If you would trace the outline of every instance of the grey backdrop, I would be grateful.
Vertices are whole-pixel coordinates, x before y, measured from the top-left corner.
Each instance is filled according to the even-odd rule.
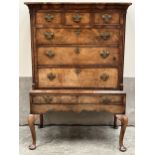
[[[73,124],[92,125],[112,125],[113,123],[113,115],[109,113],[103,112],[83,112],[79,113],[69,112],[50,112],[44,115],[44,122],[46,125],[53,124]],[[32,81],[30,77],[20,77],[19,80],[19,87],[20,85],[19,92],[19,121],[20,125],[27,125],[27,117],[29,113],[29,91],[31,88]],[[125,78],[124,81],[124,89],[127,93],[127,109],[126,109],[128,117],[129,117],[129,125],[135,125],[135,89],[134,84],[135,86],[134,78]]]

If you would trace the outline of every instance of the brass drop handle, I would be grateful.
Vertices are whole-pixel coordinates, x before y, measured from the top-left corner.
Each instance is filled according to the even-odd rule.
[[[47,78],[51,81],[55,79],[56,77],[57,76],[52,73],[49,73],[47,76]]]
[[[51,22],[54,18],[54,15],[50,14],[46,14],[45,17],[44,17],[47,22]]]
[[[43,98],[46,104],[47,103],[51,103],[53,99],[51,96],[43,96]]]
[[[52,51],[46,51],[45,54],[48,58],[53,58],[55,55],[56,54]]]
[[[103,59],[107,58],[110,54],[110,52],[108,51],[102,51],[101,50],[100,55]]]
[[[103,73],[100,77],[101,80],[103,81],[107,81],[109,79],[109,75],[105,73]]]
[[[49,40],[53,39],[54,35],[54,33],[52,32],[45,32],[44,34],[45,38]]]
[[[107,97],[103,97],[102,99],[101,97],[101,103],[103,104],[107,104],[111,103],[111,100],[108,98]]]
[[[104,14],[103,13],[102,18],[105,22],[109,22],[111,20],[112,16],[108,14]]]
[[[110,33],[108,32],[102,32],[100,35],[100,37],[104,40],[106,40],[110,38]]]
[[[81,18],[80,14],[76,14],[72,17],[74,22],[79,23],[80,22],[82,17]]]

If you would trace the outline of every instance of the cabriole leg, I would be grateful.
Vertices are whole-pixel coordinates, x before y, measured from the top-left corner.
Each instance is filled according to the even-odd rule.
[[[119,150],[123,152],[124,152],[128,149],[124,146],[123,142],[124,136],[126,129],[126,128],[128,124],[128,117],[127,116],[122,114],[123,115],[119,114],[115,116],[117,117],[116,118],[121,121],[121,129],[119,139]]]
[[[40,123],[39,128],[43,128],[43,114],[40,114]]]
[[[31,133],[32,139],[32,143],[29,147],[30,150],[32,150],[36,149],[36,138],[35,125],[34,124],[36,120],[39,116],[40,115],[30,114],[29,113],[28,119],[28,123]]]

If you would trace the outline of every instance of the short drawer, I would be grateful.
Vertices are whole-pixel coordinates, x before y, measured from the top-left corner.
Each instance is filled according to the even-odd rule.
[[[101,45],[114,44],[118,44],[119,42],[120,36],[119,29],[91,29],[73,28],[71,29],[37,29],[36,36],[37,45],[38,44],[52,44],[50,45],[56,44],[60,45],[61,44],[66,44],[71,45],[75,44],[86,45],[97,45],[95,44]]]
[[[59,95],[48,94],[44,95],[38,95],[34,96],[32,102],[35,104],[77,104],[78,102],[77,97],[74,95]]]
[[[76,46],[78,47],[39,47],[37,51],[38,53],[38,65],[95,65],[100,64],[111,65],[115,65],[119,64],[119,49],[117,48],[99,47],[80,47]]]
[[[120,96],[114,95],[105,94],[101,95],[82,95],[78,97],[78,103],[89,104],[102,104],[106,105],[113,104],[122,104],[122,97]]]
[[[118,87],[118,69],[116,68],[42,68],[38,69],[38,76],[39,84],[38,84],[40,88],[48,88],[61,87],[74,88],[72,87],[81,88],[114,88],[114,89]]]
[[[103,12],[101,13],[95,13],[94,17],[95,15],[95,20],[94,21],[96,25],[110,25],[108,24],[112,25],[116,25],[120,24],[120,13],[118,12]]]
[[[90,13],[78,13],[80,12],[76,13],[77,12],[73,13],[65,13],[65,25],[70,26],[84,26],[88,25],[89,27],[90,21]]]
[[[46,26],[59,26],[61,23],[61,13],[49,12],[43,13],[39,12],[37,13],[36,14],[36,25],[43,26],[43,27]]]

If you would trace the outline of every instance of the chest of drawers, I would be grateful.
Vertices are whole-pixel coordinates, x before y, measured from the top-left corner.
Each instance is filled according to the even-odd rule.
[[[87,111],[107,111],[114,114],[114,127],[117,127],[117,119],[119,119],[122,124],[119,143],[121,151],[127,151],[123,144],[123,139],[128,119],[125,114],[126,100],[126,95],[123,91],[123,73],[124,55],[125,29],[126,11],[130,3],[89,3],[85,4],[73,3],[25,3],[29,8],[30,13],[31,31],[32,63],[32,75],[33,79],[32,84],[32,91],[30,91],[30,114],[28,120],[32,135],[32,139],[33,141],[29,148],[34,150],[36,147],[36,136],[34,123],[38,115],[40,117],[41,125],[43,127],[43,114],[49,111],[69,111],[80,112],[84,110]]]

